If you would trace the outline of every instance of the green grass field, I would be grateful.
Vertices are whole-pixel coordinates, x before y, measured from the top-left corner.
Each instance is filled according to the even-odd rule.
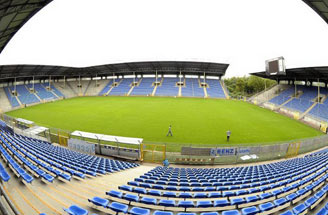
[[[78,130],[112,135],[144,138],[144,142],[168,143],[169,151],[179,150],[182,144],[208,145],[221,144],[226,144],[226,132],[229,128],[232,132],[230,145],[243,144],[251,145],[305,138],[321,135],[322,133],[297,121],[273,112],[245,102],[239,101],[210,99],[188,98],[131,97],[81,97],[43,104],[8,112],[7,115],[24,118],[45,126],[66,129],[71,131]],[[170,124],[172,124],[174,137],[165,137]]]

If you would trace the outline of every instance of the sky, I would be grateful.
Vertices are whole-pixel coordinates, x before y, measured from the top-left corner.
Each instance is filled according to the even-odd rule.
[[[300,0],[235,0],[231,1],[223,0],[54,0],[25,24],[12,39],[0,55],[0,64],[39,64],[84,67],[103,64],[140,61],[161,61],[165,60],[184,61],[201,61],[230,64],[225,77],[243,76],[253,72],[265,71],[265,60],[281,56],[285,58],[287,68],[315,66],[328,66],[327,50],[328,26],[313,10]]]

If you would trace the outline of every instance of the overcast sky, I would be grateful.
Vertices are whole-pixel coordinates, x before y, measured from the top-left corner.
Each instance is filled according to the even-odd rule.
[[[187,61],[205,61],[231,64],[225,76],[241,76],[253,72],[264,71],[264,60],[280,56],[285,56],[287,68],[314,66],[328,66],[327,50],[328,26],[314,11],[300,0],[128,0],[55,0],[37,14],[22,27],[9,43],[0,56],[0,64],[39,64],[73,66],[90,66],[102,64],[136,61],[168,60]]]

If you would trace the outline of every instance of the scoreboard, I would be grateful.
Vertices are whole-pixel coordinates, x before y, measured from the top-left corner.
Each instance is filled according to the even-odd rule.
[[[286,75],[286,72],[285,61],[283,57],[278,57],[276,58],[270,59],[265,61],[266,71],[267,75]]]

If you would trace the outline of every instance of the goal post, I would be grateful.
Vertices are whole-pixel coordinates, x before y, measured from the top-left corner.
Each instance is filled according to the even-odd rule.
[[[153,163],[161,163],[165,160],[166,156],[166,145],[162,144],[154,144],[142,143],[141,148],[140,146],[141,152],[141,161]]]
[[[321,122],[320,125],[320,130],[325,133],[327,133],[327,130],[328,126],[327,122]]]
[[[301,143],[299,142],[293,142],[295,143],[290,143],[287,150],[286,154],[286,158],[289,158],[297,156],[300,148]]]

